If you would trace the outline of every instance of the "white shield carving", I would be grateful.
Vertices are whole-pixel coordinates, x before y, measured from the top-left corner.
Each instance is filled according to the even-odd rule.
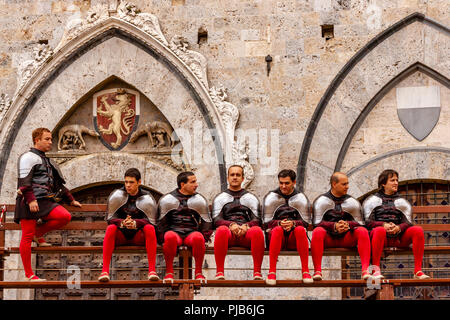
[[[419,141],[421,141],[429,135],[437,123],[439,119],[441,107],[440,98],[440,88],[437,86],[424,86],[420,87],[401,87],[396,89],[397,109],[399,119],[404,127],[413,137]]]

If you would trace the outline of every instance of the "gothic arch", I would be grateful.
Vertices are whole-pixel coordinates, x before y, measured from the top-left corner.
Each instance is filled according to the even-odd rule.
[[[8,183],[15,174],[15,163],[19,155],[29,147],[31,128],[44,125],[52,129],[69,109],[89,90],[108,77],[116,76],[133,85],[153,101],[160,102],[160,110],[169,121],[174,128],[181,126],[188,115],[192,115],[192,120],[200,121],[205,129],[218,134],[207,136],[206,147],[214,152],[216,159],[214,165],[197,166],[200,181],[209,181],[211,192],[215,194],[226,187],[226,179],[224,159],[224,148],[226,136],[223,123],[204,82],[162,41],[130,23],[121,19],[110,17],[79,34],[59,48],[57,52],[50,56],[16,93],[2,123],[0,134],[1,153],[0,158],[0,186],[2,190],[1,198],[13,199],[15,187],[12,182]],[[148,62],[148,68],[137,65],[141,58]],[[125,48],[115,57],[114,45]],[[42,114],[35,114],[37,106],[47,110]],[[159,77],[160,82],[151,82],[150,76]],[[188,130],[193,130],[192,123],[185,124]],[[173,105],[178,108],[174,110]]]
[[[346,139],[364,115],[364,109],[376,95],[394,79],[400,79],[403,72],[411,72],[415,67],[425,71],[433,70],[433,75],[441,75],[448,74],[449,70],[444,58],[446,45],[441,44],[449,41],[450,30],[445,26],[426,17],[420,13],[414,13],[391,26],[374,38],[354,55],[337,74],[325,92],[315,110],[304,137],[297,167],[298,179],[298,187],[303,190],[307,190],[316,195],[326,190],[328,186],[327,181],[323,177],[330,176],[334,169],[339,167],[346,150]],[[435,54],[430,54],[427,49],[436,50]],[[352,93],[358,89],[358,97]],[[441,80],[447,78],[435,76]]]

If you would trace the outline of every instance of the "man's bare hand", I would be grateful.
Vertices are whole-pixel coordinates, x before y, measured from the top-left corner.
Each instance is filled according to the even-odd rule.
[[[336,223],[335,224],[335,228],[336,232],[341,233],[343,233],[349,230],[350,229],[349,226],[348,222],[344,221],[345,220],[341,220]]]
[[[33,200],[35,201],[31,201],[29,204],[30,211],[34,213],[39,211],[39,208],[37,200]]]
[[[136,229],[136,221],[132,219],[130,215],[127,215],[126,220],[125,218],[122,222],[122,226],[128,229]]]
[[[387,223],[386,222],[383,226],[386,230],[387,233],[391,235],[395,235],[399,233],[401,230],[399,226],[391,222]]]
[[[240,231],[238,237],[243,237],[247,232],[249,228],[250,227],[246,224],[240,226]]]
[[[82,207],[81,203],[77,202],[79,201],[73,200],[70,204],[71,206],[80,207],[81,208]]]
[[[294,224],[294,222],[286,219],[284,219],[280,222],[280,226],[286,231],[290,231],[293,228]]]
[[[234,236],[238,237],[240,233],[240,227],[237,223],[233,223],[229,225],[229,228],[233,235],[236,235]]]

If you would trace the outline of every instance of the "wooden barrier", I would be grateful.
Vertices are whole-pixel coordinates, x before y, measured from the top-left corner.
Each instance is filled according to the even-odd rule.
[[[205,283],[192,279],[192,255],[190,250],[182,246],[179,250],[179,256],[182,260],[183,270],[183,278],[170,283],[130,280],[113,280],[106,283],[95,281],[80,281],[80,288],[127,288],[150,287],[170,287],[179,289],[179,298],[185,300],[193,299],[195,290],[205,287],[337,287],[343,288],[352,287],[367,287],[367,281],[342,279],[343,280],[327,280],[306,284],[299,280],[277,280],[276,286],[268,286],[265,281],[245,280],[209,280]],[[400,286],[412,286],[421,287],[445,285],[450,285],[450,279],[430,279],[424,280],[402,279],[389,279],[380,282],[380,288],[376,293],[377,299],[394,299],[394,288]],[[3,269],[0,274],[0,289],[14,288],[21,289],[44,288],[67,288],[67,282],[61,281],[32,282],[26,281],[3,281]],[[36,254],[71,253],[102,253],[102,246],[54,246],[52,247],[33,247],[31,252]],[[19,225],[11,222],[6,222],[0,228],[0,251],[2,270],[4,257],[13,254],[19,254],[19,247],[5,247],[5,230],[21,230]],[[60,229],[65,230],[105,230],[107,225],[105,221],[83,222],[73,221]],[[436,213],[450,213],[450,206],[428,206],[426,207],[413,207],[414,214],[421,215]],[[65,206],[70,212],[106,212],[106,205],[98,204],[86,204],[81,208]],[[331,256],[358,256],[357,249],[331,248],[324,251],[324,255]],[[418,224],[426,231],[450,232],[450,224]],[[147,253],[144,246],[120,246],[115,249],[114,253]],[[450,254],[450,246],[426,246],[424,254]],[[383,256],[396,255],[407,255],[412,254],[411,249],[386,248]],[[250,255],[250,251],[242,248],[230,248],[228,255]],[[282,251],[279,255],[298,256],[297,251]],[[14,205],[7,205],[7,212],[14,212]],[[207,247],[206,254],[213,254],[213,247]],[[162,248],[158,245],[158,253],[162,253]],[[268,255],[267,249],[264,255]]]

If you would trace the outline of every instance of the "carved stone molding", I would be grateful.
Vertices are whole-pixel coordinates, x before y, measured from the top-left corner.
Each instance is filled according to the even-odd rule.
[[[226,137],[225,140],[225,147],[228,155],[231,154],[231,160],[228,156],[227,160],[227,166],[234,164],[240,165],[244,168],[245,176],[242,186],[245,188],[251,183],[254,178],[254,169],[248,161],[249,156],[248,153],[248,143],[235,141],[235,133],[237,122],[239,118],[239,112],[238,108],[229,102],[226,101],[227,98],[226,89],[222,86],[210,88],[210,95],[213,102],[218,111],[225,128]]]
[[[209,87],[207,77],[207,59],[201,54],[195,51],[189,49],[189,44],[187,40],[182,36],[176,35],[171,39],[169,47],[192,71],[207,88]]]
[[[2,93],[1,95],[0,93],[0,123],[1,123],[6,113],[11,105],[11,100],[7,94]]]
[[[142,13],[135,5],[128,2],[121,2],[115,11],[105,5],[98,5],[89,10],[86,16],[81,19],[77,18],[69,21],[61,41],[53,51],[46,45],[40,45],[34,52],[35,56],[34,60],[23,63],[20,85],[17,89],[11,104],[13,113],[9,112],[7,118],[3,112],[4,119],[0,128],[0,142],[4,141],[14,132],[18,118],[29,105],[30,98],[61,65],[68,62],[71,57],[86,44],[110,29],[114,28],[126,34],[147,45],[155,54],[163,56],[172,67],[179,72],[190,85],[209,112],[205,113],[205,117],[211,117],[212,125],[218,130],[220,138],[218,144],[222,148],[227,159],[232,158],[232,151],[234,147],[234,132],[239,114],[238,109],[230,103],[225,101],[226,95],[223,91],[215,96],[209,90],[207,79],[207,60],[203,55],[190,49],[186,40],[179,36],[174,36],[169,44],[162,33],[157,18],[149,13]],[[226,164],[232,164],[230,159]],[[221,180],[222,186],[225,181]]]
[[[53,52],[49,45],[45,44],[39,44],[33,48],[33,59],[24,61],[19,64],[18,71],[19,69],[18,76],[18,86],[16,89],[16,94],[25,84],[48,58],[52,56]]]

